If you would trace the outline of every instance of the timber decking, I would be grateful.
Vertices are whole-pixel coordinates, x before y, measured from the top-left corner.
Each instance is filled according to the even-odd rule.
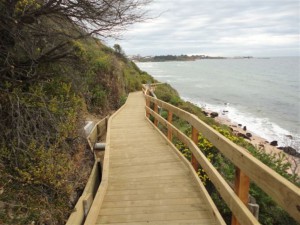
[[[219,224],[213,214],[212,209],[205,199],[205,194],[201,191],[192,171],[167,141],[147,120],[145,116],[145,101],[142,92],[130,93],[125,106],[111,119],[108,128],[110,133],[107,142],[110,149],[104,154],[110,154],[104,158],[109,158],[109,165],[106,165],[108,169],[107,182],[108,185],[104,197],[103,202],[95,200],[90,213],[97,213],[96,224],[130,224],[134,225],[153,224],[170,224],[174,225],[179,224]],[[100,207],[100,211],[94,208]],[[101,205],[96,205],[98,201]]]

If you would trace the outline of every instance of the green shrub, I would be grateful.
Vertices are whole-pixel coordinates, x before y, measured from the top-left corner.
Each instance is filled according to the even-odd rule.
[[[107,106],[107,95],[105,91],[100,87],[99,88],[98,86],[93,89],[92,90],[92,95],[91,102],[93,106],[96,106],[102,108],[106,108]]]
[[[28,87],[22,87],[9,89],[10,85],[7,85],[7,92],[1,92],[1,107],[0,112],[2,120],[1,128],[0,147],[0,155],[1,175],[0,182],[5,185],[5,194],[0,196],[0,201],[7,202],[8,206],[7,210],[13,210],[17,215],[9,219],[6,211],[0,211],[0,221],[5,221],[9,224],[28,224],[35,220],[41,224],[45,222],[42,215],[44,213],[54,223],[64,223],[66,212],[69,212],[69,197],[79,185],[75,179],[77,170],[73,156],[79,152],[79,147],[82,143],[74,141],[78,138],[78,125],[81,124],[79,120],[83,103],[82,98],[77,95],[72,91],[71,84],[63,81],[61,78],[56,78],[46,82],[37,84],[33,84]],[[18,199],[18,204],[13,202]],[[9,127],[15,129],[6,129]],[[10,117],[6,117],[10,113]]]
[[[127,96],[123,95],[120,97],[119,107],[120,106],[124,105],[127,99]]]
[[[95,71],[108,72],[112,70],[112,66],[110,57],[106,55],[107,56],[101,57],[99,57],[95,59],[94,60],[93,65],[94,63],[94,68],[93,68]]]

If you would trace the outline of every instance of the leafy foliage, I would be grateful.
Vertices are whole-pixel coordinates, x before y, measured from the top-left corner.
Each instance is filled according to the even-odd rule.
[[[48,216],[53,224],[61,223],[65,218],[64,212],[70,210],[69,205],[69,197],[75,190],[81,186],[82,178],[78,179],[77,174],[80,164],[75,158],[78,154],[86,154],[82,147],[84,143],[79,139],[78,126],[81,124],[79,119],[81,115],[80,110],[83,104],[82,99],[75,94],[71,88],[71,84],[63,81],[59,78],[45,83],[37,84],[29,86],[27,90],[16,88],[11,89],[11,85],[6,84],[6,92],[2,92],[0,116],[1,120],[0,154],[1,174],[0,180],[5,186],[4,193],[0,198],[8,206],[5,211],[0,210],[0,220],[4,221],[8,224],[27,224],[31,221],[35,221],[44,222],[39,218],[42,212],[49,214],[49,204],[53,208],[52,204],[56,205],[57,211],[52,211]],[[17,212],[17,217],[9,211]],[[19,204],[13,202],[19,198]],[[89,153],[83,158],[90,157]]]

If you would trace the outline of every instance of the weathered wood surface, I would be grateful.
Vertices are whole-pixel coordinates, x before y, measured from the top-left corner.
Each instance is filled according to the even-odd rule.
[[[99,138],[105,134],[107,129],[107,123],[108,117],[105,117],[105,118],[95,124],[95,125],[88,136],[87,135],[87,140],[90,148],[93,152],[94,151],[94,147],[97,142]]]
[[[130,94],[125,106],[115,115],[109,120],[108,125],[107,149],[106,149],[103,175],[104,179],[104,188],[100,184],[100,189],[93,204],[87,219],[86,224],[170,224],[174,225],[179,224],[225,224],[216,210],[212,203],[208,204],[208,195],[203,189],[197,180],[195,173],[179,155],[177,151],[172,144],[168,144],[167,139],[162,136],[145,118],[145,101],[142,92]]]
[[[83,224],[84,221],[86,216],[89,211],[97,190],[100,183],[100,172],[98,164],[100,163],[98,161],[95,157],[95,162],[87,183],[83,192],[81,196],[78,200],[75,206],[66,223],[66,225],[79,225]],[[94,146],[98,139],[100,137],[106,133],[107,123],[108,117],[106,117],[94,125],[87,137],[88,144],[90,149],[94,152]]]
[[[81,196],[78,200],[73,210],[66,223],[66,225],[81,225],[84,221],[85,218],[87,214],[90,209],[94,197],[100,182],[99,177],[100,179],[100,176],[98,168],[98,161],[95,161],[93,168],[87,183],[83,192]]]

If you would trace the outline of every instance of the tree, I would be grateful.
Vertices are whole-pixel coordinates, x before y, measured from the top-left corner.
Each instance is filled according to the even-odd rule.
[[[125,57],[125,53],[122,48],[119,44],[115,44],[113,47],[117,55]]]
[[[122,53],[122,49],[120,45],[119,44],[115,44],[113,47],[116,53],[121,54]]]
[[[14,86],[43,79],[48,79],[51,74],[39,73],[37,70],[38,65],[61,60],[66,60],[72,58],[72,41],[88,36],[95,35],[102,37],[108,37],[116,35],[118,31],[122,30],[127,26],[145,19],[145,12],[140,9],[151,1],[149,0],[62,0],[1,0],[0,5],[0,68],[1,80],[0,89],[3,89],[2,84],[7,81]]]

